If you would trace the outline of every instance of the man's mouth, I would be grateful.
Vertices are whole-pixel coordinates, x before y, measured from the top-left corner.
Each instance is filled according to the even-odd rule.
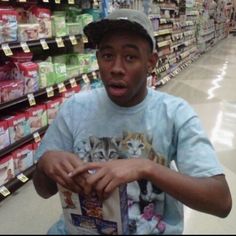
[[[125,83],[120,81],[118,82],[112,82],[108,84],[108,91],[110,95],[115,96],[122,96],[126,93],[127,89],[127,87]]]

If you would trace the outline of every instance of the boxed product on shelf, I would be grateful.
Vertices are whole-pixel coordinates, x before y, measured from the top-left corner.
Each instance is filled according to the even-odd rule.
[[[30,10],[29,18],[30,22],[39,24],[39,38],[48,38],[52,37],[52,28],[51,13],[50,9],[41,7],[33,6]]]
[[[60,37],[68,35],[68,29],[66,24],[66,20],[65,13],[64,11],[54,11],[52,17],[52,35],[56,37]]]
[[[8,42],[17,41],[17,29],[18,25],[17,20],[17,11],[11,8],[0,8],[0,43]]]
[[[12,68],[10,64],[9,63],[7,64],[1,65],[0,68],[0,81],[4,80],[8,80],[11,79],[11,73],[10,75],[11,69]]]
[[[15,79],[18,79],[23,81],[24,83],[24,94],[31,93],[39,90],[39,81],[38,68],[38,64],[33,62],[24,62],[22,63],[15,63],[16,67],[13,70],[13,74]]]
[[[49,126],[55,118],[62,102],[62,98],[61,97],[57,97],[52,100],[48,101],[47,101],[44,103],[46,106],[47,115],[48,121]]]
[[[0,120],[0,150],[8,146],[9,144],[10,146],[10,140],[8,126],[7,121],[3,120]]]
[[[55,80],[54,67],[52,62],[43,61],[38,63],[39,69],[39,87],[42,88],[46,87],[51,86],[57,82]]]
[[[37,23],[30,23],[26,24],[19,24],[18,27],[18,40],[21,41],[25,41],[38,40],[39,38],[39,24]]]
[[[29,125],[27,121],[27,118],[25,113],[21,112],[22,113],[17,113],[12,115],[5,119],[7,122],[9,129],[9,135],[11,144],[12,144],[26,136],[30,134],[30,129]]]
[[[32,144],[27,144],[12,152],[14,162],[15,174],[16,175],[17,175],[33,165],[34,164],[33,159],[33,148]]]
[[[123,235],[128,234],[128,202],[127,198],[126,185],[121,186],[115,189],[109,198],[103,201],[103,202],[98,199],[95,194],[90,197],[89,196],[85,197],[76,193],[70,191],[62,186],[58,185],[59,192],[66,225],[68,230],[70,234],[90,234]]]
[[[24,84],[22,80],[5,80],[0,81],[0,102],[3,103],[11,101],[20,97],[23,96],[24,92]]]
[[[5,156],[0,159],[0,186],[1,186],[8,182],[15,177],[14,169],[13,156],[10,154]]]
[[[78,65],[66,65],[67,76],[68,80],[70,78],[76,77],[80,75],[80,66]]]
[[[67,78],[66,64],[60,63],[55,63],[53,64],[54,68],[54,75],[55,81],[57,84],[62,82],[66,80]]]
[[[68,30],[69,35],[73,35],[82,34],[83,31],[82,24],[81,22],[69,22],[67,23],[66,23]]]
[[[44,127],[48,124],[47,119],[46,109],[46,105],[42,104],[31,107],[25,110],[26,115],[27,119],[27,121],[29,125],[31,132],[32,133],[37,130]]]

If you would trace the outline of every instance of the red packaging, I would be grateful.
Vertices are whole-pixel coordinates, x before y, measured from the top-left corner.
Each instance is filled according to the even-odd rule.
[[[55,118],[62,102],[62,97],[57,97],[59,98],[56,98],[50,101],[45,102],[47,114],[48,121],[48,125],[49,123],[50,125]]]
[[[1,186],[8,182],[15,177],[14,169],[13,156],[11,155],[7,155],[0,159],[0,186]]]

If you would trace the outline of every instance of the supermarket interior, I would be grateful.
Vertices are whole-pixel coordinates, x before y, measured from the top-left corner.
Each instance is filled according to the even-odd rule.
[[[230,213],[225,219],[195,210],[184,205],[184,227],[183,234],[236,234],[235,220],[236,210],[234,203],[236,199],[236,165],[233,159],[236,155],[236,79],[235,75],[236,55],[236,0],[79,0],[0,0],[0,138],[0,234],[46,234],[51,225],[57,221],[62,213],[61,197],[58,193],[46,200],[37,194],[32,180],[38,160],[35,159],[35,154],[45,134],[57,115],[63,103],[76,94],[103,87],[96,56],[96,50],[88,40],[83,31],[84,27],[92,22],[101,20],[117,9],[134,9],[144,12],[152,23],[159,62],[147,78],[147,86],[158,91],[182,98],[187,101],[198,115],[209,139],[213,145],[224,172],[230,189],[233,205]]]

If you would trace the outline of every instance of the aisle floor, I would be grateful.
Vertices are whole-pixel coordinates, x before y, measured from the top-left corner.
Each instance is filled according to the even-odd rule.
[[[236,78],[235,74],[236,68],[236,37],[231,36],[221,41],[212,49],[203,55],[196,61],[165,85],[158,89],[183,98],[190,103],[199,115],[206,130],[208,135],[215,147],[225,171],[226,177],[229,184],[234,204],[236,200],[236,163],[234,159],[236,155]],[[41,198],[36,193],[30,180],[29,182],[16,193],[8,198],[0,204],[0,234],[45,234],[50,225],[57,219],[61,212],[61,208],[58,195],[46,200]],[[227,218],[223,219],[189,209],[185,207],[185,227],[184,234],[236,234],[236,207],[233,203],[233,208],[230,214]]]

